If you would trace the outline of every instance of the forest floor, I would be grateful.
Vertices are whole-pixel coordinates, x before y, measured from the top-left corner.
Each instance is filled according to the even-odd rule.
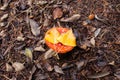
[[[0,80],[119,80],[120,78],[120,0],[0,0]],[[76,37],[77,45],[73,50],[65,54],[58,54],[58,57],[51,55],[54,52],[46,46],[44,39],[45,33],[47,30],[56,26],[61,26],[66,27],[72,29]],[[59,8],[58,12],[54,10]],[[43,59],[46,55],[47,59]],[[52,13],[55,12],[55,14]],[[59,55],[59,60],[58,58]]]

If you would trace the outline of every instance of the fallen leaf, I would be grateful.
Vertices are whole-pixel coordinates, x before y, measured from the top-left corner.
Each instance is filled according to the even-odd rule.
[[[31,28],[31,31],[34,36],[38,36],[40,33],[39,26],[37,22],[36,21],[32,19],[26,18],[26,22],[30,24]]]
[[[95,38],[94,37],[90,39],[90,43],[94,46],[95,46]]]
[[[79,14],[74,14],[74,15],[70,17],[65,19],[66,18],[63,18],[59,21],[66,22],[72,22],[77,20],[82,16]]]
[[[97,73],[93,75],[89,75],[88,78],[98,78],[106,76],[110,74],[110,72],[100,72],[102,73]]]
[[[65,33],[61,34],[57,39],[58,41],[65,45],[70,46],[76,46],[76,39],[73,33],[72,29],[69,30]]]
[[[53,57],[56,53],[51,49],[49,49],[46,53],[45,51],[44,58],[45,59],[47,59]]]
[[[78,71],[85,63],[85,61],[83,60],[79,62],[76,62],[77,67]]]
[[[23,63],[15,62],[11,65],[14,67],[15,71],[20,71],[24,69],[25,67]]]
[[[51,28],[53,29],[48,30],[45,35],[45,40],[49,41],[50,42],[55,44],[58,43],[57,39],[60,35],[60,34],[57,30],[56,28]]]
[[[27,48],[25,50],[25,55],[32,60],[33,59],[33,55],[31,49]]]
[[[53,17],[54,19],[61,18],[63,14],[63,12],[61,8],[55,8],[53,12]]]
[[[56,65],[54,67],[55,72],[62,74],[64,74],[64,73],[60,67]]]

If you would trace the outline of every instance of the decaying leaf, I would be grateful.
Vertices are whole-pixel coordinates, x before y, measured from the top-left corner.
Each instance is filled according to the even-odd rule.
[[[6,64],[6,71],[12,71],[13,69],[12,65],[11,65],[7,63]]]
[[[98,28],[94,33],[94,37],[97,37],[99,34],[101,30],[101,28]]]
[[[66,22],[72,22],[77,20],[82,16],[79,14],[74,14],[74,15],[68,18],[63,18],[59,21]]]
[[[54,67],[55,72],[62,74],[64,74],[64,73],[60,67],[56,65]]]
[[[102,73],[97,73],[93,75],[89,75],[88,78],[98,78],[106,76],[110,74],[110,72],[100,72]]]
[[[11,65],[14,67],[15,71],[20,71],[24,69],[25,67],[23,63],[15,62]]]
[[[95,46],[95,38],[94,37],[90,39],[90,43],[94,46]]]
[[[54,19],[61,18],[63,14],[63,12],[61,8],[55,8],[53,12],[53,17]]]
[[[35,47],[34,50],[37,51],[45,51],[45,49],[41,46],[37,46],[39,47]]]
[[[49,49],[46,53],[45,51],[44,58],[45,59],[46,59],[50,58],[56,54],[56,52],[55,52],[51,49]]]
[[[33,59],[33,55],[31,49],[27,48],[25,50],[25,55],[32,60]]]

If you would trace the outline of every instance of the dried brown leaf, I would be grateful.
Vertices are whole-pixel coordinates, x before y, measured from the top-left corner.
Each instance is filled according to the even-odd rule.
[[[85,63],[85,61],[83,60],[81,61],[76,63],[78,71]]]
[[[66,22],[72,22],[77,20],[82,16],[79,14],[74,14],[74,15],[70,17],[65,19],[66,18],[63,18],[59,21]]]
[[[26,23],[30,24],[32,34],[35,36],[38,36],[40,34],[39,25],[38,24],[35,20],[27,18],[25,19],[26,21]]]
[[[23,63],[15,62],[11,65],[14,67],[15,71],[20,71],[24,69],[25,67]]]
[[[91,44],[94,46],[95,46],[95,38],[94,37],[90,39]]]
[[[110,72],[100,72],[102,73],[97,73],[93,75],[89,75],[88,78],[98,78],[106,76],[110,74]]]
[[[10,64],[6,63],[6,71],[12,71],[13,69],[13,68]]]
[[[55,8],[53,12],[53,17],[54,19],[61,18],[63,14],[63,12],[61,8]]]
[[[55,72],[62,74],[64,74],[64,73],[60,67],[56,65],[54,67]]]

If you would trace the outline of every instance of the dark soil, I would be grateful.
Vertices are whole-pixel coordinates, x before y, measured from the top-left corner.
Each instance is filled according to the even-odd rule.
[[[45,0],[0,0],[0,76],[0,80],[119,80],[120,78],[120,0]],[[46,53],[49,49],[43,41],[44,37],[46,31],[56,25],[60,25],[68,28],[72,28],[76,36],[77,44],[77,46],[71,51],[65,54],[59,54],[60,60],[56,59],[56,57],[52,57],[46,60],[42,58],[45,52]],[[36,36],[31,32],[31,28],[29,23],[27,23],[26,18],[30,18],[30,19],[35,21],[39,26],[40,32],[40,34]],[[10,71],[7,71],[6,66],[6,64],[12,65],[15,62],[23,63],[25,67],[23,70],[17,71],[14,69]],[[76,14],[80,14],[81,16],[78,20],[70,22],[60,22],[61,18],[67,18]],[[62,17],[54,20],[53,17],[53,10],[56,8],[61,8],[63,12],[63,13]],[[33,58],[32,62],[28,57],[24,55],[24,52],[26,48],[32,50]],[[33,49],[37,46],[41,46],[46,50],[44,51],[36,51]],[[89,20],[88,17],[91,14],[97,15],[100,20],[96,18],[92,20]],[[95,31],[99,29],[101,29],[100,30],[99,34],[95,37],[94,36],[95,32]],[[8,14],[8,17],[2,20],[1,18],[4,14]],[[1,8],[6,4],[4,3],[8,4],[7,7],[3,7],[6,9],[2,10],[1,9]],[[18,40],[17,37],[21,36],[22,35],[23,40]],[[56,69],[61,72],[59,72],[55,71],[55,66],[59,67],[60,69]],[[95,42],[95,46],[94,44],[91,40],[94,37]],[[87,22],[85,21],[90,22],[86,25],[82,22]],[[62,69],[63,73],[61,71]]]

